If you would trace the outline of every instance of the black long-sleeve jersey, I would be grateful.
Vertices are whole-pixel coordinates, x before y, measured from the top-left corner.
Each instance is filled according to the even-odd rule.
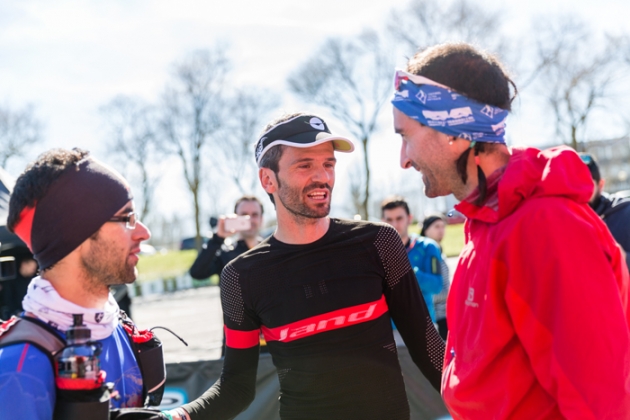
[[[445,345],[433,326],[400,237],[390,225],[331,219],[328,232],[316,242],[303,245],[289,245],[270,237],[226,266],[221,277],[221,297],[226,328],[227,349],[221,378],[203,395],[185,407],[193,419],[228,419],[235,416],[253,400],[258,359],[258,334],[262,329],[280,379],[280,416],[284,419],[409,419],[409,409],[389,316],[394,320],[414,361],[435,388],[439,390]]]

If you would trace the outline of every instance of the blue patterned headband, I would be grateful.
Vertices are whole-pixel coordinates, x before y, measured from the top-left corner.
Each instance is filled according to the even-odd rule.
[[[477,102],[464,96],[445,86],[424,77],[397,70],[395,76],[395,95],[391,102],[395,107],[406,115],[422,124],[445,134],[476,142],[482,142],[505,143],[505,120],[508,114],[506,110],[493,106]]]

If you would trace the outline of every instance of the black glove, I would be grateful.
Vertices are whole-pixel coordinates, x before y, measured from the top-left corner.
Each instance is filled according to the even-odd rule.
[[[123,408],[121,409],[114,409],[110,411],[110,420],[167,420],[167,417],[158,410],[155,410],[143,408]]]

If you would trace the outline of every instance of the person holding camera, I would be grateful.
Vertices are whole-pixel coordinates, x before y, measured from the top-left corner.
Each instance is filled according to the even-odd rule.
[[[235,216],[223,216],[219,218],[216,232],[208,242],[202,248],[189,271],[192,278],[199,280],[205,279],[215,274],[220,274],[224,267],[232,260],[260,243],[262,239],[259,234],[263,219],[263,205],[256,196],[244,195],[236,201],[234,209]],[[234,233],[238,233],[238,241],[226,244],[225,239]]]

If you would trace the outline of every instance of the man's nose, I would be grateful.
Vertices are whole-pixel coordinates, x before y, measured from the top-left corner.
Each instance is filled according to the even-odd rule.
[[[312,179],[315,181],[324,182],[322,183],[327,183],[332,179],[333,175],[329,169],[323,167],[319,167],[321,168],[316,169],[312,175]]]
[[[136,225],[132,232],[132,236],[134,240],[141,241],[145,241],[149,239],[150,239],[151,235],[149,228],[140,221],[137,221]]]
[[[410,159],[408,157],[406,153],[406,149],[405,144],[406,143],[402,142],[400,154],[400,164],[403,169],[408,169],[412,167],[412,163]]]

